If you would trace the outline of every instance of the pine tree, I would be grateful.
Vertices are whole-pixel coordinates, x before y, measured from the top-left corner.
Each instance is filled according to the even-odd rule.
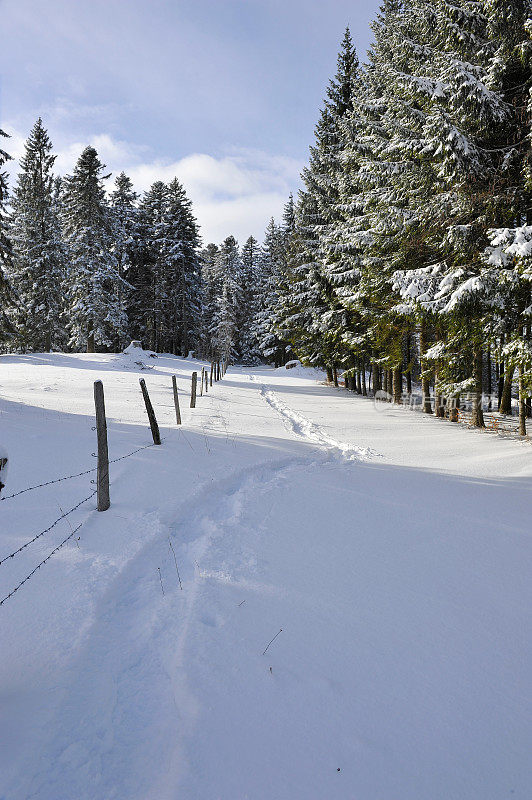
[[[256,239],[251,235],[246,241],[242,249],[241,258],[242,267],[241,272],[241,303],[237,311],[238,346],[241,363],[248,365],[260,364],[260,352],[256,338],[253,331],[253,322],[257,313],[258,287],[260,279],[259,264],[260,248]]]
[[[175,178],[168,186],[165,219],[165,236],[162,253],[167,270],[168,294],[170,306],[168,350],[187,356],[189,351],[196,349],[200,343],[201,307],[201,271],[199,257],[200,238],[197,223],[192,211],[191,203],[179,181]]]
[[[112,228],[112,251],[115,258],[118,275],[131,284],[133,268],[133,255],[138,246],[139,224],[139,217],[137,204],[138,196],[129,177],[122,171],[115,179],[115,188],[110,195],[110,204]],[[131,301],[131,295],[135,292],[134,288],[127,289],[121,281],[118,286],[118,300],[121,312],[126,315]],[[116,349],[121,349],[125,342],[117,336],[115,344]],[[123,336],[129,338],[132,331],[128,321],[127,330],[123,330]]]
[[[11,279],[19,298],[16,320],[22,346],[32,351],[47,351],[64,347],[66,339],[62,293],[65,265],[65,254],[54,196],[54,179],[52,173],[55,157],[52,153],[52,145],[40,117],[35,124],[25,145],[25,153],[21,160],[21,171],[12,198],[11,235],[13,243],[13,257],[11,271]]]
[[[238,244],[233,236],[228,236],[220,247],[215,260],[216,281],[219,289],[210,332],[210,336],[214,353],[217,358],[225,358],[234,362],[239,360],[240,354],[237,348],[238,344],[238,310],[241,305],[241,275],[242,267]]]
[[[260,281],[258,287],[259,302],[253,326],[253,330],[261,353],[268,361],[272,361],[277,367],[283,365],[287,358],[288,342],[281,338],[276,315],[277,310],[280,306],[280,297],[281,285],[284,279],[283,262],[284,264],[283,232],[282,227],[277,225],[273,218],[269,222],[261,249],[259,264]]]
[[[346,357],[347,351],[342,342],[340,331],[342,308],[335,296],[333,285],[337,257],[330,241],[331,229],[337,220],[340,197],[339,192],[341,177],[344,171],[342,160],[344,141],[343,125],[346,118],[353,110],[353,103],[360,80],[358,59],[352,41],[349,29],[346,29],[338,57],[336,75],[329,83],[324,104],[315,130],[315,144],[311,147],[309,164],[302,173],[305,189],[300,196],[297,208],[297,232],[294,237],[295,246],[291,255],[292,311],[286,318],[288,326],[301,336],[302,354],[315,363],[331,364]]]
[[[12,261],[12,247],[9,239],[7,217],[5,210],[8,194],[8,188],[7,173],[2,170],[3,165],[11,158],[5,151],[0,148],[0,345],[13,338],[14,328],[8,316],[8,310],[14,305],[14,295],[9,283],[6,273],[10,270]],[[5,138],[9,136],[0,128],[0,136]]]
[[[71,176],[66,177],[63,195],[63,228],[70,264],[67,284],[70,343],[76,347],[86,346],[88,352],[94,352],[96,347],[110,347],[115,340],[124,338],[127,325],[127,320],[120,301],[120,288],[125,283],[118,273],[118,264],[113,252],[112,221],[103,186],[104,169],[94,148],[89,146],[82,153]]]
[[[216,244],[210,242],[200,255],[202,283],[202,337],[201,346],[203,355],[212,360],[215,356],[212,336],[214,329],[214,320],[217,308],[218,299],[221,294],[222,288],[221,276],[217,269],[217,258],[219,249]]]

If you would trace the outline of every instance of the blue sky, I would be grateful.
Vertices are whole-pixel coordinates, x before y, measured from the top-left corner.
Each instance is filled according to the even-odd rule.
[[[205,241],[219,241],[231,232],[242,241],[251,233],[260,238],[270,216],[279,216],[288,192],[299,187],[299,173],[306,159],[326,84],[335,70],[336,56],[345,25],[349,24],[362,60],[371,40],[370,22],[375,16],[379,3],[345,0],[95,0],[0,0],[2,43],[0,55],[0,126],[13,136],[6,149],[17,157],[34,120],[41,115],[56,147],[58,172],[69,171],[85,144],[93,144],[113,174],[124,168],[140,191],[157,179],[168,180],[177,174],[192,199]]]

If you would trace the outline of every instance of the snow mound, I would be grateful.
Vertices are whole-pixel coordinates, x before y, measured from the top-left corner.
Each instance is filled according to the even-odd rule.
[[[286,363],[285,365],[274,370],[275,373],[284,373],[289,369],[291,377],[301,377],[316,380],[322,380],[325,376],[325,372],[319,368],[303,366],[299,360],[293,360]]]
[[[148,362],[148,358],[158,358],[158,356],[155,352],[148,350],[144,350],[140,341],[133,340],[127,348],[123,352],[124,355],[128,356],[133,363],[134,367],[145,370],[154,368]]]
[[[143,349],[141,342],[133,340],[123,352],[123,353],[127,355],[131,355],[141,357],[141,356],[154,358],[158,357],[156,353],[152,351]]]

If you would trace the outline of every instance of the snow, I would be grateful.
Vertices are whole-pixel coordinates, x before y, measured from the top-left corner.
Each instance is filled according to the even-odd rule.
[[[111,459],[151,444],[137,378],[145,377],[164,441],[111,465],[111,509],[99,514],[92,499],[0,569],[2,598],[80,522],[79,541],[74,537],[0,608],[3,647],[0,668],[0,796],[4,800],[115,799],[265,800],[378,798],[382,800],[528,798],[532,787],[530,691],[530,501],[532,465],[530,444],[491,436],[322,385],[314,370],[232,369],[189,409],[190,374],[202,362],[161,355],[142,371],[134,354],[53,354],[0,357],[0,439],[11,460],[5,494],[94,467],[93,380],[104,381]],[[93,473],[0,501],[0,558],[15,550],[93,490]],[[170,375],[176,374],[184,425],[176,428]],[[172,542],[183,588],[179,585]]]

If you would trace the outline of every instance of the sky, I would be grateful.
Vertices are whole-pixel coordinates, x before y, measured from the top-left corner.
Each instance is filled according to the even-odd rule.
[[[232,233],[242,242],[251,234],[260,240],[270,216],[279,219],[290,191],[296,193],[327,84],[335,71],[336,57],[345,28],[348,24],[362,61],[371,41],[370,23],[379,9],[375,0],[117,0],[0,0],[0,127],[12,137],[1,145],[16,159],[22,153],[24,141],[37,117],[41,116],[53,142],[58,174],[69,172],[86,144],[93,145],[113,176],[124,169],[139,192],[146,190],[153,181],[179,178],[192,201],[204,242],[219,242]],[[17,163],[10,164],[10,173],[16,175]]]

